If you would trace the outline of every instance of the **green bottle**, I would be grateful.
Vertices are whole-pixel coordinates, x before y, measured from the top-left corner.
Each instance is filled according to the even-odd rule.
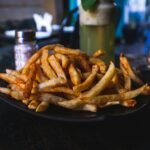
[[[104,60],[107,62],[114,59],[114,36],[115,24],[114,20],[115,8],[114,1],[112,0],[97,0],[93,7],[87,10],[84,10],[81,4],[80,9],[80,49],[87,52],[90,55],[99,49],[104,49],[102,50],[106,51],[106,56],[104,56]]]

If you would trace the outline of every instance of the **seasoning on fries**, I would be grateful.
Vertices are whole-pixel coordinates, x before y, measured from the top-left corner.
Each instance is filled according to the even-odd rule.
[[[136,101],[136,97],[141,94],[146,95],[150,95],[150,86],[144,83],[137,75],[136,71],[133,69],[128,60],[122,53],[120,56],[120,68],[116,68],[113,62],[110,62],[108,66],[100,57],[105,54],[103,50],[97,50],[93,55],[89,56],[78,49],[67,48],[61,45],[57,44],[47,45],[43,47],[38,51],[27,61],[25,66],[20,70],[6,69],[6,73],[0,73],[0,78],[8,83],[8,87],[0,87],[0,92],[9,95],[15,99],[20,101],[24,104],[30,109],[34,110],[37,112],[42,112],[47,110],[51,104],[57,105],[59,107],[63,107],[67,109],[85,111],[95,112],[105,107],[116,105],[120,105],[123,107],[134,107],[138,101]],[[132,82],[134,82],[134,86],[132,86]]]

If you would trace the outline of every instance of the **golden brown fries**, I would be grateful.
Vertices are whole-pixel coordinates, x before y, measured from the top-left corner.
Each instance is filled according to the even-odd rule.
[[[90,62],[95,65],[99,66],[99,70],[101,74],[102,72],[104,74],[106,71],[106,64],[104,63],[105,62],[100,59],[96,58],[90,58]]]
[[[39,92],[43,92],[47,93],[51,92],[52,93],[64,93],[72,95],[76,95],[75,94],[72,89],[68,88],[69,87],[60,86],[58,87],[53,87],[51,88],[47,87],[43,89],[39,89]]]
[[[48,80],[39,84],[38,86],[39,90],[42,89],[49,87],[47,88],[49,88],[58,86],[63,85],[66,83],[66,80],[62,78],[54,78],[50,80]]]
[[[56,53],[55,56],[60,62],[63,69],[66,69],[69,64],[69,58],[66,56],[62,54]]]
[[[108,84],[109,86],[109,83],[113,77],[115,73],[115,67],[113,63],[111,61],[108,69],[106,73],[98,83],[88,91],[82,94],[81,94],[80,98],[84,99],[85,98],[91,98],[100,94],[100,92],[102,92],[105,88]]]
[[[37,112],[43,112],[44,111],[49,107],[49,103],[44,101],[43,101],[37,106],[36,111]]]
[[[42,68],[44,72],[50,80],[51,79],[52,79],[57,77],[55,73],[52,69],[48,62],[48,54],[49,56],[48,52],[49,54],[48,50],[44,50],[41,57]]]
[[[81,54],[81,51],[77,49],[72,49],[58,46],[56,47],[55,47],[54,51],[57,53],[68,55],[76,55],[77,56]]]
[[[27,81],[27,76],[16,71],[10,69],[6,69],[6,73],[10,75],[14,76],[19,79],[20,79],[25,82]]]
[[[87,78],[85,81],[73,87],[74,92],[77,93],[84,91],[88,89],[92,86],[92,84],[94,81],[96,77],[96,75],[98,71],[98,70],[97,66],[93,66],[92,72]]]
[[[23,68],[19,70],[6,69],[6,73],[0,73],[0,78],[8,83],[8,87],[0,87],[0,92],[8,95],[15,99],[24,104],[29,108],[37,112],[42,112],[47,110],[50,105],[55,105],[69,109],[81,111],[86,111],[95,112],[105,107],[116,105],[120,105],[124,107],[131,108],[135,106],[137,102],[136,97],[141,94],[144,95],[150,95],[150,87],[146,84],[144,85],[142,80],[138,77],[135,71],[130,64],[127,59],[124,55],[120,55],[120,68],[116,68],[112,61],[108,66],[103,60],[98,58],[105,54],[103,50],[98,50],[91,56],[89,56],[78,49],[67,48],[61,45],[57,44],[52,45],[47,45],[43,47],[39,50],[28,60]],[[134,81],[134,86],[132,85],[132,81]]]
[[[28,77],[28,79],[25,85],[23,93],[25,98],[29,98],[30,97],[33,86],[34,81],[36,76],[37,69],[37,65],[36,64],[32,64],[30,67],[30,71]]]
[[[101,49],[97,50],[97,51],[93,53],[92,57],[98,58],[99,57],[104,55],[105,53],[106,52]]]
[[[69,69],[69,73],[71,80],[74,85],[80,84],[81,82],[81,78],[80,74],[73,64],[70,64]]]
[[[130,78],[138,84],[141,85],[143,85],[143,81],[138,77],[133,69],[129,63],[127,58],[125,56],[121,55],[120,58],[120,62],[122,66],[123,68],[124,66],[124,71],[125,69],[127,73]]]
[[[50,55],[48,59],[50,64],[57,75],[58,77],[63,78],[66,80],[67,80],[66,77],[65,73],[64,73],[63,69],[60,64],[57,58],[53,55],[51,55],[51,57]]]

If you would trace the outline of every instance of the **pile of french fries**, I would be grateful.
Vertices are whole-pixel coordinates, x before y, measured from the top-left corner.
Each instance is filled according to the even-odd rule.
[[[46,110],[52,104],[63,107],[68,109],[88,111],[95,112],[100,109],[104,107],[115,105],[121,105],[125,107],[134,107],[136,103],[135,97],[141,94],[148,95],[150,92],[150,87],[142,82],[142,80],[138,77],[136,72],[131,66],[126,57],[122,53],[120,56],[120,68],[116,68],[113,62],[110,62],[108,65],[101,59],[105,54],[103,50],[98,50],[91,56],[89,56],[83,52],[78,49],[70,49],[58,44],[44,46],[40,49],[29,59],[24,67],[20,70],[16,70],[6,69],[6,73],[0,73],[0,79],[4,80],[9,83],[7,87],[0,87],[0,92],[9,95],[15,99],[20,101],[26,105],[29,109],[33,109],[37,112],[42,112]]]

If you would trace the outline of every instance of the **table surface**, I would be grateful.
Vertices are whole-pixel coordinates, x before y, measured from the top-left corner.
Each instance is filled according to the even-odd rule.
[[[47,120],[42,118],[37,117],[12,107],[0,100],[0,150],[36,150],[55,150],[59,149],[64,150],[94,150],[98,149],[107,150],[150,150],[150,141],[149,143],[150,135],[150,109],[146,109],[142,111],[132,115],[120,118],[117,118],[113,120],[109,120],[101,122],[93,123],[73,123],[59,122],[51,120]],[[12,50],[8,51],[0,49],[0,69],[2,70],[9,65],[13,65],[10,63],[13,58],[13,54]]]

